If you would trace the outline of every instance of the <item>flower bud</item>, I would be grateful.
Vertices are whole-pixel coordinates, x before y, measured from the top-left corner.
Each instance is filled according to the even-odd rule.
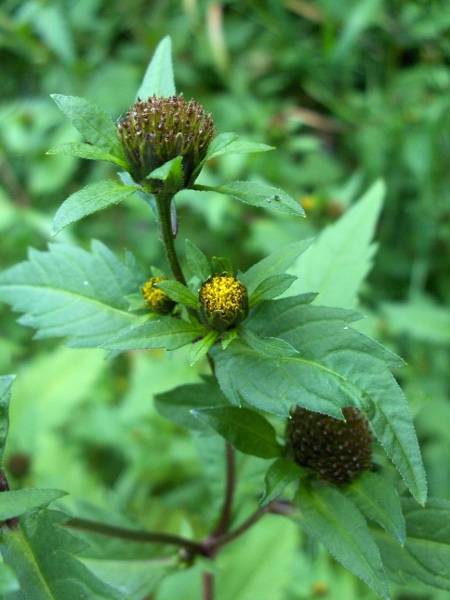
[[[202,285],[199,294],[199,298],[201,305],[200,313],[204,324],[220,331],[225,331],[233,327],[237,327],[248,315],[248,295],[246,287],[234,277],[226,273],[210,276]]]
[[[352,481],[362,472],[370,468],[372,453],[372,438],[366,417],[360,410],[354,407],[349,407],[342,409],[346,421],[341,421],[330,416],[308,410],[297,406],[291,413],[291,418],[288,423],[286,432],[288,451],[299,465],[307,467],[316,472],[320,480],[336,484],[344,484]]]
[[[187,102],[182,96],[174,95],[170,97],[149,97],[147,101],[139,99],[117,123],[117,135],[125,157],[129,166],[128,170],[135,182],[143,186],[153,193],[157,193],[163,185],[161,181],[147,178],[152,171],[178,156],[182,156],[183,182],[180,189],[191,187],[199,173],[198,167],[206,155],[208,147],[216,133],[210,113],[205,112],[202,106],[193,100]]]
[[[154,277],[149,279],[141,289],[144,297],[151,310],[161,315],[166,315],[171,313],[176,303],[168,297],[166,293],[154,285],[160,282],[168,280],[163,277]]]

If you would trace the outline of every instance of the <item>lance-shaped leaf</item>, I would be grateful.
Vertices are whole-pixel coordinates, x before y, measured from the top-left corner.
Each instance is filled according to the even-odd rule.
[[[211,268],[207,259],[203,252],[189,240],[186,238],[185,247],[186,259],[188,263],[190,269],[193,275],[197,277],[201,282],[205,281],[211,273]]]
[[[224,150],[239,136],[235,133],[231,132],[226,132],[218,135],[213,139],[208,147],[207,153],[205,157],[198,168],[199,172],[203,166],[205,162],[220,155],[225,153]]]
[[[263,458],[280,457],[282,450],[276,439],[276,434],[275,430],[265,417],[249,409],[227,406],[223,407],[195,409],[191,412],[202,421],[207,424],[228,441],[238,450],[244,453]]]
[[[242,282],[247,287],[249,295],[252,295],[258,286],[266,279],[273,276],[283,274],[300,255],[309,247],[313,240],[312,238],[290,244],[275,251],[251,267],[244,274],[239,274],[239,278]],[[314,293],[311,298],[314,298]]]
[[[241,141],[237,141],[236,138],[238,137],[236,133],[224,133],[217,136],[213,141],[208,149],[208,153],[205,160],[228,154],[236,154],[257,153],[270,151],[275,149],[274,147],[265,144]],[[215,140],[216,142],[212,148],[211,147]]]
[[[261,505],[265,506],[278,497],[282,493],[286,486],[295,481],[297,481],[307,472],[293,461],[282,458],[278,458],[270,467],[267,472],[265,478],[265,488],[264,495],[261,501]]]
[[[390,579],[401,585],[409,585],[417,581],[439,589],[450,591],[450,504],[449,500],[430,499],[425,507],[420,507],[410,499],[404,499],[402,503],[404,516],[406,521],[406,542],[403,548],[398,542],[381,530],[374,531],[375,538],[380,548],[381,555]]]
[[[16,517],[30,510],[45,507],[51,502],[67,494],[68,493],[60,490],[48,489],[29,488],[25,489],[9,491],[5,491],[0,494],[0,520],[2,521]]]
[[[118,203],[132,195],[140,189],[136,186],[125,186],[118,182],[111,180],[103,180],[88,185],[73,194],[66,199],[58,210],[55,216],[51,235],[55,235],[66,226],[87,216],[110,206]]]
[[[173,73],[172,58],[172,45],[170,37],[166,36],[158,45],[148,66],[140,87],[137,93],[137,97],[145,100],[149,97],[154,95],[162,97],[168,97],[174,95],[176,92]]]
[[[155,286],[159,288],[165,292],[170,299],[183,305],[195,308],[198,308],[199,304],[198,298],[184,285],[177,281],[171,280],[157,282]]]
[[[249,300],[249,307],[251,308],[260,302],[277,297],[284,293],[292,284],[295,281],[296,277],[288,274],[280,274],[271,276],[265,279],[260,283],[252,294]]]
[[[295,498],[296,504],[300,507],[306,527],[310,534],[322,542],[331,554],[345,567],[366,583],[383,598],[390,598],[389,587],[381,560],[378,548],[363,517],[351,500],[332,487],[323,485],[316,487],[301,483]]]
[[[197,322],[189,322],[169,316],[165,316],[148,322],[133,328],[118,335],[102,344],[101,347],[113,350],[123,350],[160,349],[173,350],[192,342],[198,338],[204,336],[208,331],[206,328]]]
[[[0,376],[0,465],[1,467],[9,426],[9,406],[12,384],[15,378],[14,374],[5,376]]]
[[[116,130],[115,123],[103,109],[83,98],[53,94],[52,98],[63,113],[66,115],[76,128],[90,144],[101,147],[110,153],[120,158],[122,154],[116,134]]]
[[[195,185],[191,188],[200,191],[213,191],[230,196],[243,202],[250,205],[262,208],[273,208],[273,209],[299,216],[304,216],[304,211],[298,202],[296,201],[285,192],[277,188],[258,182],[236,181],[214,187],[201,185]]]
[[[377,522],[389,533],[396,538],[399,542],[403,544],[405,540],[405,520],[403,515],[399,497],[393,485],[382,477],[372,472],[364,472],[350,485],[346,487],[344,491],[353,501],[367,518]]]
[[[216,330],[210,330],[206,335],[199,340],[195,341],[192,346],[189,353],[189,364],[192,366],[207,354],[212,347],[216,342],[220,336],[220,332]]]
[[[138,319],[128,311],[126,296],[138,290],[145,277],[132,259],[123,264],[100,242],[92,241],[92,253],[75,247],[61,244],[50,244],[48,253],[30,249],[29,260],[18,264],[0,274],[0,299],[10,303],[14,310],[25,313],[18,322],[38,330],[37,337],[69,337],[68,345],[74,347],[95,347],[125,329],[129,329]]]
[[[125,600],[125,596],[115,588],[109,586],[95,577],[91,571],[72,555],[86,548],[85,543],[73,536],[61,527],[70,518],[60,512],[47,510],[30,513],[20,518],[18,529],[4,529],[0,542],[0,547],[5,563],[13,568],[21,589],[13,594],[16,600],[26,600],[30,598],[34,600],[78,600],[83,597],[92,600]]]
[[[92,160],[106,161],[114,164],[126,170],[128,167],[127,163],[123,159],[111,154],[102,148],[89,144],[73,142],[59,145],[46,152],[49,155],[65,155]]]
[[[164,187],[165,193],[174,195],[176,193],[182,188],[183,181],[182,158],[181,156],[177,156],[151,172],[147,177],[147,179],[156,179],[164,181]]]
[[[297,404],[311,410],[342,418],[340,408],[355,405],[365,412],[380,442],[404,479],[414,497],[421,503],[426,500],[426,480],[413,422],[404,395],[388,369],[403,366],[403,361],[378,343],[347,325],[360,317],[359,313],[346,309],[302,305],[296,297],[264,302],[255,308],[245,323],[247,327],[263,337],[276,336],[288,342],[299,352],[295,356],[270,359],[236,341],[223,353],[213,349],[217,377],[223,391],[235,405],[239,403],[239,394],[248,402],[264,410],[287,416],[291,406]]]

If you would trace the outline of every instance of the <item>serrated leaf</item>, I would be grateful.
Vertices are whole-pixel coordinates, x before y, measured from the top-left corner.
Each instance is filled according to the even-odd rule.
[[[193,275],[197,277],[201,282],[205,281],[209,276],[211,272],[211,268],[207,259],[203,252],[189,240],[187,238],[185,244],[185,249],[186,259],[188,263],[190,269]]]
[[[274,275],[267,278],[262,281],[251,295],[249,302],[250,309],[251,308],[260,302],[277,297],[284,293],[292,284],[295,281],[296,277],[288,274],[280,274],[278,275]]]
[[[288,357],[297,354],[297,350],[288,343],[278,338],[270,337],[260,337],[252,331],[244,326],[240,326],[238,332],[240,337],[249,347],[266,356],[274,358],[281,357]]]
[[[11,393],[11,389],[15,376],[13,375],[8,375],[4,376],[0,376],[0,465],[1,467],[9,426],[9,405]]]
[[[378,548],[363,517],[352,501],[331,486],[323,486],[313,487],[305,483],[301,483],[295,498],[296,504],[300,507],[307,530],[316,538],[321,541],[332,555],[345,567],[366,583],[378,594],[383,598],[389,599],[390,595],[388,583],[383,568]]]
[[[218,385],[217,380],[213,377],[207,377],[203,383],[191,384],[180,386],[170,391],[155,396],[155,407],[162,416],[177,424],[190,429],[205,429],[205,425],[197,418],[191,414],[191,410],[209,407],[226,406],[229,404],[227,399],[223,394]]]
[[[83,98],[78,97],[53,94],[51,96],[59,108],[69,119],[76,128],[84,137],[92,145],[101,147],[110,153],[120,158],[122,155],[116,133],[116,125],[103,109]]]
[[[127,350],[156,349],[163,348],[167,350],[174,350],[182,346],[190,343],[200,336],[204,336],[207,332],[206,328],[198,323],[187,322],[170,316],[166,316],[148,322],[133,328],[118,335],[108,340],[100,346],[106,349],[117,350]]]
[[[245,326],[263,337],[277,336],[291,344],[299,352],[293,357],[272,359],[265,357],[237,341],[224,352],[212,351],[221,388],[233,403],[239,404],[238,393],[248,402],[263,410],[287,416],[291,406],[295,404],[342,419],[340,408],[356,405],[365,412],[380,442],[399,471],[414,497],[421,503],[426,500],[426,480],[414,426],[404,395],[388,369],[404,365],[402,360],[375,341],[347,325],[361,316],[357,312],[346,309],[302,305],[293,297],[263,303],[254,308]]]
[[[263,458],[279,457],[281,453],[281,448],[276,439],[276,432],[272,425],[260,414],[248,409],[229,406],[224,407],[195,409],[191,412],[202,421],[211,427],[238,450],[244,453]]]
[[[87,216],[126,199],[140,189],[138,186],[126,186],[112,180],[103,180],[88,185],[73,194],[66,199],[56,213],[51,234],[55,235],[66,226]]]
[[[406,542],[404,547],[381,530],[374,531],[375,536],[388,574],[393,581],[402,585],[410,585],[412,581],[418,581],[439,589],[450,591],[450,504],[449,500],[430,499],[424,508],[420,507],[413,501],[405,498],[402,503],[406,524]]]
[[[110,162],[115,164],[126,170],[128,167],[127,163],[123,159],[111,154],[100,147],[88,144],[73,142],[59,145],[47,151],[47,155],[63,155],[74,156],[80,158]]]
[[[249,295],[252,295],[260,283],[269,277],[276,275],[283,274],[300,255],[309,247],[313,240],[313,239],[302,240],[278,249],[251,267],[244,273],[240,277],[241,281],[247,287]]]
[[[299,216],[304,216],[304,211],[299,203],[282,190],[259,182],[239,181],[234,181],[214,187],[201,185],[195,185],[191,188],[197,191],[213,191],[222,194],[228,195],[245,203],[254,206],[262,208],[273,208],[273,209]]]
[[[372,241],[377,221],[382,207],[385,190],[384,184],[378,180],[365,195],[342,216],[336,223],[325,228],[311,247],[288,272],[297,276],[297,280],[291,287],[287,295],[294,295],[306,292],[318,292],[315,304],[353,308],[357,303],[357,295],[361,285],[371,267],[376,248]]]
[[[293,461],[282,458],[278,458],[269,468],[265,477],[265,488],[264,495],[261,501],[261,506],[265,506],[278,497],[282,493],[286,486],[295,481],[299,480],[304,475],[305,470]]]
[[[13,594],[15,600],[54,600],[79,600],[84,597],[93,600],[125,600],[125,596],[116,589],[99,580],[78,560],[72,555],[86,548],[84,542],[73,536],[61,527],[70,518],[59,512],[46,510],[35,512],[19,518],[19,529],[4,529],[0,542],[0,547],[5,563],[13,567],[21,589]]]
[[[18,264],[0,274],[0,299],[11,304],[14,310],[25,313],[18,322],[39,330],[36,337],[69,337],[68,345],[75,347],[96,347],[122,330],[129,329],[138,319],[129,312],[126,296],[138,290],[146,277],[138,268],[124,265],[101,242],[93,241],[91,253],[76,247],[62,244],[50,244],[48,253],[30,249],[29,260]]]
[[[393,485],[382,477],[372,472],[365,472],[349,485],[345,487],[344,493],[349,496],[365,516],[370,519],[379,523],[384,529],[398,540],[402,545],[405,540],[405,522],[402,511],[399,497]]]
[[[172,61],[172,45],[170,36],[165,36],[158,45],[148,66],[140,87],[137,93],[137,97],[145,100],[149,97],[155,95],[161,97],[168,97],[176,94],[176,90],[174,81]]]
[[[165,292],[170,299],[183,305],[192,307],[197,309],[199,305],[199,299],[184,285],[177,281],[168,280],[156,283],[155,286],[159,288]]]
[[[213,346],[220,336],[220,332],[215,330],[211,330],[203,337],[199,340],[195,341],[192,346],[189,353],[189,364],[192,366],[207,354],[211,348]]]
[[[0,494],[0,520],[6,520],[20,515],[30,510],[44,507],[53,501],[67,494],[68,493],[60,490],[48,489],[28,488],[28,489],[5,491]]]

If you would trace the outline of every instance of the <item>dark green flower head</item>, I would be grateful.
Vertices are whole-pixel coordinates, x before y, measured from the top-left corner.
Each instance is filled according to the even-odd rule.
[[[199,294],[199,298],[201,305],[200,313],[204,324],[222,332],[239,325],[248,316],[248,295],[246,287],[233,276],[226,273],[212,275],[202,284]]]
[[[135,182],[145,187],[156,194],[162,185],[161,181],[147,178],[150,173],[167,162],[179,156],[182,156],[183,182],[180,189],[190,187],[194,182],[200,171],[200,164],[206,156],[208,147],[215,135],[215,130],[211,116],[194,100],[186,101],[182,96],[174,95],[170,97],[149,97],[146,101],[139,99],[117,123],[117,135],[129,168],[129,172]]]
[[[143,295],[149,307],[152,311],[162,315],[166,315],[172,312],[176,303],[168,297],[166,293],[155,285],[159,282],[168,280],[164,277],[154,277],[149,279],[141,289]]]
[[[343,484],[351,482],[361,473],[370,468],[372,453],[372,438],[367,420],[364,414],[355,407],[349,407],[342,409],[346,421],[341,421],[330,416],[308,410],[297,406],[291,413],[291,418],[288,422],[286,433],[288,452],[299,465],[307,467],[316,472],[320,480],[336,484]]]

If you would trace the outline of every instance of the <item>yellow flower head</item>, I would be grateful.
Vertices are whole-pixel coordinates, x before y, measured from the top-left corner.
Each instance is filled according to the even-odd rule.
[[[175,305],[175,302],[171,300],[163,290],[155,286],[158,282],[166,281],[167,279],[163,277],[154,277],[149,279],[141,289],[143,295],[148,305],[153,311],[163,315],[169,314],[173,309]]]
[[[248,295],[245,286],[234,277],[226,273],[218,275],[213,275],[206,280],[201,287],[199,297],[201,304],[203,321],[215,329],[224,331],[232,327],[236,327],[244,320],[248,313]]]

